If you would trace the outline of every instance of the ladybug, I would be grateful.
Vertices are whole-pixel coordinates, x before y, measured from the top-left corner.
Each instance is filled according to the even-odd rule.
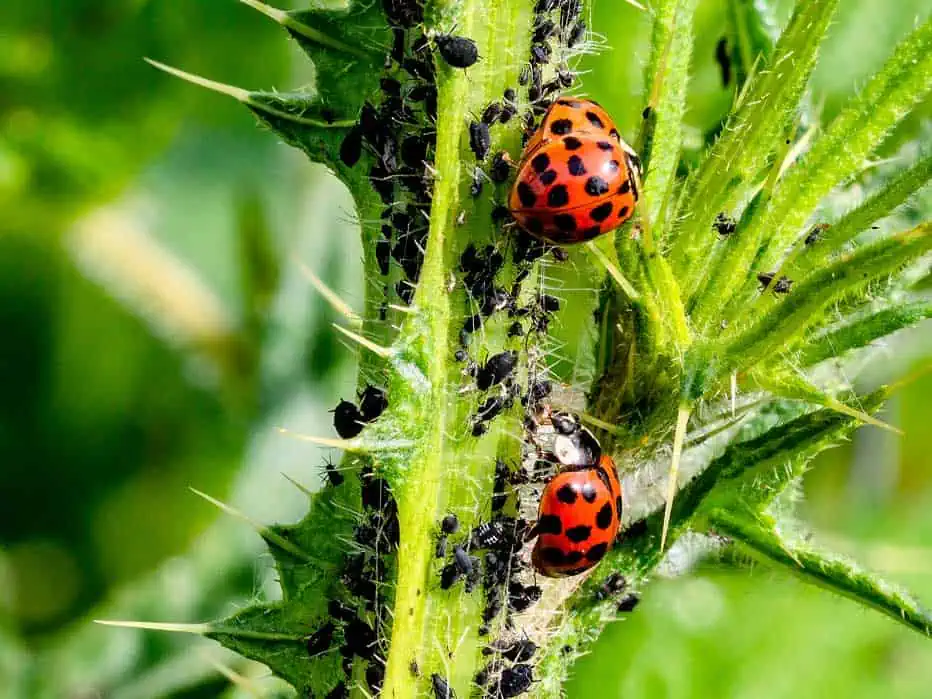
[[[562,98],[556,101],[546,112],[540,125],[529,139],[518,167],[518,173],[509,198],[509,210],[520,226],[533,235],[553,243],[571,243],[587,241],[616,228],[630,218],[637,202],[640,162],[636,153],[625,143],[610,117],[601,106],[591,100]]]
[[[532,555],[532,562],[538,572],[547,577],[565,577],[579,574],[591,568],[604,557],[619,531],[622,508],[621,488],[613,460],[608,455],[602,455],[595,466],[574,468],[562,471],[547,484],[541,497],[538,519],[535,529],[538,536]]]

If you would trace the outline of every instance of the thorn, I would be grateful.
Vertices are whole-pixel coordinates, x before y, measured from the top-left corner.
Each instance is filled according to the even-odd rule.
[[[905,435],[904,431],[890,424],[880,420],[865,412],[851,407],[833,398],[829,397],[825,406],[832,410],[857,419],[863,422],[880,428],[900,436]]]
[[[310,40],[325,46],[362,58],[370,58],[367,53],[335,39],[331,36],[302,23],[297,20],[289,13],[256,0],[240,0],[241,2],[265,15],[282,26]]]
[[[299,440],[319,445],[356,453],[374,452],[395,449],[406,449],[414,446],[414,442],[410,440],[386,440],[375,443],[369,443],[356,439],[350,440],[312,436],[291,431],[283,427],[277,427],[277,431],[281,434]]]
[[[256,522],[238,510],[192,487],[188,487],[192,492],[206,500],[228,514],[247,523],[255,529],[260,536],[270,543],[307,563],[313,563],[314,559],[306,552],[292,542],[286,539],[266,526]]]
[[[235,685],[249,695],[257,699],[261,699],[263,695],[257,686],[248,678],[238,673],[232,668],[221,662],[204,649],[200,649],[199,653],[204,661],[215,669],[228,680],[231,684]]]
[[[331,324],[349,338],[355,341],[362,346],[368,349],[377,355],[383,358],[390,358],[394,355],[394,351],[390,348],[381,346],[354,332],[335,323]]]
[[[143,60],[154,67],[173,76],[193,84],[221,94],[229,96],[245,104],[250,104],[250,94],[247,90],[230,85],[214,81],[179,69],[146,57]]]
[[[309,498],[314,497],[315,493],[311,491],[306,487],[297,481],[286,474],[282,473],[281,475],[299,490]]]
[[[677,479],[683,444],[685,437],[687,425],[691,410],[691,406],[681,406],[678,410],[673,446],[673,451],[671,463],[668,475],[668,484],[661,539],[660,552],[663,553],[668,532],[673,503],[677,489]]]
[[[302,642],[306,636],[294,634],[254,631],[238,627],[219,626],[205,623],[195,624],[115,620],[93,620],[94,623],[107,626],[152,630],[203,635],[225,635],[258,640],[287,641]]]
[[[214,628],[211,624],[201,623],[200,624],[188,623],[152,622],[125,620],[106,620],[94,619],[93,623],[106,626],[152,630],[203,635],[210,633]]]
[[[634,301],[640,297],[638,293],[617,267],[592,240],[586,244],[589,252],[601,263],[627,296]]]
[[[646,7],[635,0],[625,0],[628,4],[642,11],[647,11]]]
[[[337,312],[344,316],[354,325],[358,325],[362,323],[362,318],[335,292],[331,289],[304,263],[295,257],[294,260],[304,276],[307,280],[324,298]]]
[[[404,313],[413,314],[418,314],[419,310],[416,308],[394,304],[389,304],[388,307],[393,310]]]
[[[321,128],[348,128],[354,125],[356,121],[348,120],[335,120],[330,122],[304,117],[278,109],[256,98],[256,94],[245,89],[211,80],[207,78],[178,69],[150,58],[144,57],[145,61],[154,67],[182,80],[218,93],[232,97],[250,108],[278,118],[299,124]]]
[[[576,411],[576,413],[581,420],[616,436],[623,436],[627,435],[624,429],[616,425],[609,423],[587,413]],[[566,410],[571,410],[568,408],[563,408]]]

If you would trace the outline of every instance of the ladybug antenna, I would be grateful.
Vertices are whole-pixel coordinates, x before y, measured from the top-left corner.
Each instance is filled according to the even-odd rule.
[[[661,538],[660,551],[664,551],[668,532],[673,503],[677,488],[677,479],[683,444],[686,432],[686,428],[691,411],[691,405],[681,405],[678,411],[674,437],[672,458],[668,476],[668,483]]]

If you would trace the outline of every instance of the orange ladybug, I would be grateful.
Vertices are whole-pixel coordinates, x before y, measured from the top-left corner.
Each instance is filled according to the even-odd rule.
[[[535,529],[538,536],[532,555],[532,563],[538,572],[547,577],[565,577],[579,574],[596,565],[605,555],[614,542],[619,530],[622,511],[622,491],[613,460],[608,455],[601,455],[598,464],[562,471],[547,484],[541,497],[538,519]]]
[[[560,98],[551,106],[525,148],[509,198],[509,210],[520,226],[536,237],[558,244],[584,242],[614,229],[630,218],[637,202],[640,162],[635,152],[623,140],[607,112],[593,100]]]

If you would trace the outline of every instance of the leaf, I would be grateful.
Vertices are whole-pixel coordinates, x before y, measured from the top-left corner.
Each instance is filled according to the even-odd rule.
[[[721,355],[725,362],[719,371],[728,372],[752,366],[773,353],[788,345],[818,319],[818,314],[830,304],[861,289],[870,281],[894,273],[932,248],[932,227],[923,224],[912,231],[894,236],[861,248],[818,271],[793,288],[792,292],[771,308],[756,322],[731,340],[726,341]]]
[[[872,223],[887,216],[928,183],[932,175],[932,154],[928,154],[913,165],[901,172],[866,200],[843,216],[835,223],[822,229],[810,231],[813,236],[810,241],[808,234],[802,243],[797,243],[787,260],[782,263],[783,273],[793,279],[803,277],[829,257],[870,227]]]
[[[746,81],[752,75],[755,65],[760,61],[764,66],[770,63],[779,34],[779,29],[773,14],[773,9],[768,0],[728,0],[726,6],[730,58],[735,71],[735,79],[737,92],[741,91]]]
[[[651,37],[651,54],[646,71],[649,86],[648,107],[650,111],[644,125],[651,133],[642,133],[640,149],[646,168],[645,191],[651,196],[641,216],[646,216],[652,225],[659,224],[659,211],[668,197],[679,160],[682,140],[682,124],[685,107],[690,62],[694,44],[693,21],[697,0],[663,0],[654,7],[654,19]]]
[[[838,555],[821,553],[805,541],[790,540],[782,536],[777,523],[765,516],[743,515],[717,508],[708,517],[717,532],[734,540],[740,549],[760,561],[787,570],[801,579],[875,609],[927,637],[932,635],[932,611],[924,607],[909,594],[892,584],[863,570],[854,563]]]
[[[693,296],[695,285],[707,277],[690,273],[712,253],[717,239],[712,229],[713,220],[730,202],[737,203],[762,179],[762,174],[770,165],[771,156],[785,140],[788,127],[796,113],[800,99],[814,67],[818,47],[837,6],[837,0],[827,0],[823,2],[798,3],[793,16],[777,43],[771,63],[760,69],[749,83],[740,107],[727,124],[722,135],[712,147],[699,169],[687,180],[685,201],[689,202],[690,214],[679,226],[671,252],[675,274],[692,279],[693,283],[685,292]],[[750,241],[739,231],[720,247],[719,260],[737,259],[746,264],[757,248],[757,241]],[[716,288],[720,282],[717,278],[706,282]]]
[[[828,360],[842,357],[846,352],[860,348],[905,328],[913,326],[923,320],[932,317],[932,303],[925,301],[918,301],[905,305],[897,305],[847,321],[825,332],[807,340],[797,360],[802,366],[810,366]]]
[[[754,273],[760,270],[769,272],[776,268],[787,249],[795,240],[820,201],[835,187],[860,170],[865,160],[883,141],[892,128],[910,112],[932,89],[932,17],[897,46],[884,68],[838,116],[798,164],[791,168],[777,186],[763,213],[744,230],[739,230],[731,239],[719,264],[712,269],[709,281],[695,307],[694,319],[702,326],[719,317],[725,304],[732,302],[729,320],[754,293]]]

